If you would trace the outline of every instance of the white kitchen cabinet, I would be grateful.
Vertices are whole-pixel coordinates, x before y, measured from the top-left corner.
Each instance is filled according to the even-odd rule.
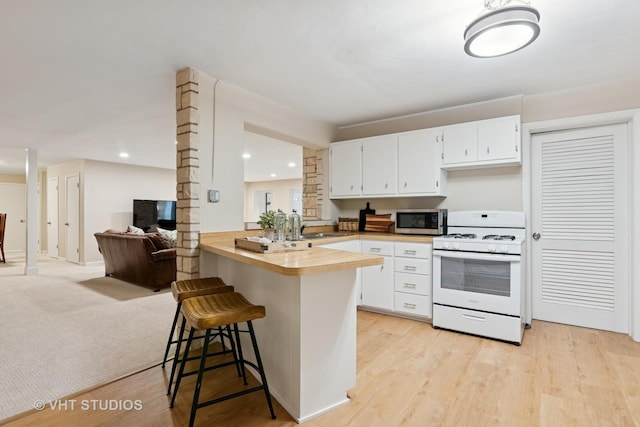
[[[363,267],[361,271],[361,301],[362,305],[375,309],[381,309],[387,311],[393,311],[394,307],[394,243],[383,241],[368,241],[362,241],[362,253],[369,254],[380,255],[384,257],[384,263],[380,265],[368,267]]]
[[[498,118],[459,124],[445,127],[442,132],[442,142],[443,146],[442,159],[442,169],[463,169],[483,167],[521,165],[520,116],[509,116]]]
[[[504,118],[487,120],[478,123],[478,160],[482,162],[502,161],[503,160],[520,162],[521,158],[520,153],[520,123],[519,116],[513,116]]]
[[[394,246],[394,312],[430,318],[432,314],[432,286],[431,265],[432,244],[418,243],[396,242]]]
[[[330,194],[331,198],[346,198],[357,197],[361,196],[362,176],[362,140],[351,140],[331,144],[330,153]]]
[[[394,134],[362,139],[362,196],[372,196],[395,195],[397,191],[397,136]]]
[[[426,129],[417,131],[398,133],[398,195],[405,196],[421,196],[444,195],[446,191],[447,172],[441,169],[442,144],[439,139],[442,131],[438,129]]]
[[[444,167],[457,164],[464,164],[477,161],[477,123],[473,122],[449,126],[443,129],[441,137],[443,145],[443,152],[442,161]]]

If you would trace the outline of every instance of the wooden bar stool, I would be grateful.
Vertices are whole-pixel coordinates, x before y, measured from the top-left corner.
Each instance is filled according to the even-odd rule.
[[[162,364],[163,369],[165,366],[171,345],[177,344],[174,359],[172,366],[167,394],[170,394],[171,387],[177,365],[177,361],[180,351],[182,342],[186,341],[186,339],[173,339],[181,309],[183,301],[188,298],[218,293],[233,292],[235,287],[227,285],[220,277],[208,277],[210,278],[187,279],[172,282],[171,288],[174,299],[177,303],[176,310],[168,339]],[[223,351],[225,350],[222,329],[220,328],[218,334],[222,343]],[[182,337],[186,322],[184,318],[183,320],[179,336]],[[230,329],[227,335],[230,341],[232,340]]]
[[[251,304],[238,292],[228,292],[190,298],[184,301],[181,310],[184,317],[190,327],[190,331],[185,350],[185,355],[189,354],[195,331],[205,331],[205,337],[198,370],[184,373],[187,356],[182,358],[170,407],[173,407],[179,388],[181,379],[185,376],[197,373],[197,377],[192,404],[189,426],[193,426],[197,409],[223,401],[257,391],[264,390],[272,419],[276,418],[274,412],[265,374],[253,328],[252,320],[265,317],[265,307]],[[228,362],[206,367],[206,361],[208,353],[208,347],[212,330],[233,325],[238,356],[242,371],[244,385],[248,384],[246,379],[245,364],[252,366],[259,373],[262,385],[243,390],[204,402],[200,403],[199,398],[204,372],[210,370],[228,366],[236,362]],[[256,363],[244,360],[239,332],[249,332],[256,360]],[[246,322],[248,330],[239,330],[238,325],[242,322]]]

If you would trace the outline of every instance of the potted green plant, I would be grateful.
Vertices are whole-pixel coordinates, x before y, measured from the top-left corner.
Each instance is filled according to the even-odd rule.
[[[257,223],[264,231],[264,237],[271,239],[273,239],[274,227],[275,211],[270,210],[259,215],[259,219]]]

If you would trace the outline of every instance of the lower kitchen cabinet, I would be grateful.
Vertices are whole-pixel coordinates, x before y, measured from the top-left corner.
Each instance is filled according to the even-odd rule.
[[[395,242],[394,261],[395,270],[394,279],[394,311],[419,316],[432,317],[432,292],[431,260],[432,244]]]
[[[357,273],[358,289],[357,303],[363,309],[387,314],[420,319],[432,319],[432,265],[431,261],[432,253],[432,245],[428,243],[419,243],[367,240],[353,240],[319,245],[320,247],[384,256],[384,261],[382,265],[360,268]]]
[[[380,266],[362,268],[361,278],[362,282],[362,308],[402,316],[431,318],[432,310],[431,289],[432,285],[431,272],[431,255],[432,245],[425,243],[420,243],[369,241],[364,240],[362,244],[362,253],[377,254],[385,257],[384,264]]]
[[[394,275],[394,243],[383,241],[365,241],[362,241],[362,253],[380,255],[384,257],[384,263],[380,265],[368,267],[363,267],[361,271],[361,293],[362,297],[361,302],[363,306],[367,306],[372,308],[392,311],[394,308],[394,289],[393,285]]]

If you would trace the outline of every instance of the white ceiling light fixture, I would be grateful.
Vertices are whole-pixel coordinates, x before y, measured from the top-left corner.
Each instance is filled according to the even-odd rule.
[[[502,56],[519,50],[531,44],[538,36],[540,32],[539,20],[540,16],[539,12],[525,1],[513,0],[484,0],[485,10],[482,15],[469,24],[464,33],[464,51],[471,56],[483,58]]]

